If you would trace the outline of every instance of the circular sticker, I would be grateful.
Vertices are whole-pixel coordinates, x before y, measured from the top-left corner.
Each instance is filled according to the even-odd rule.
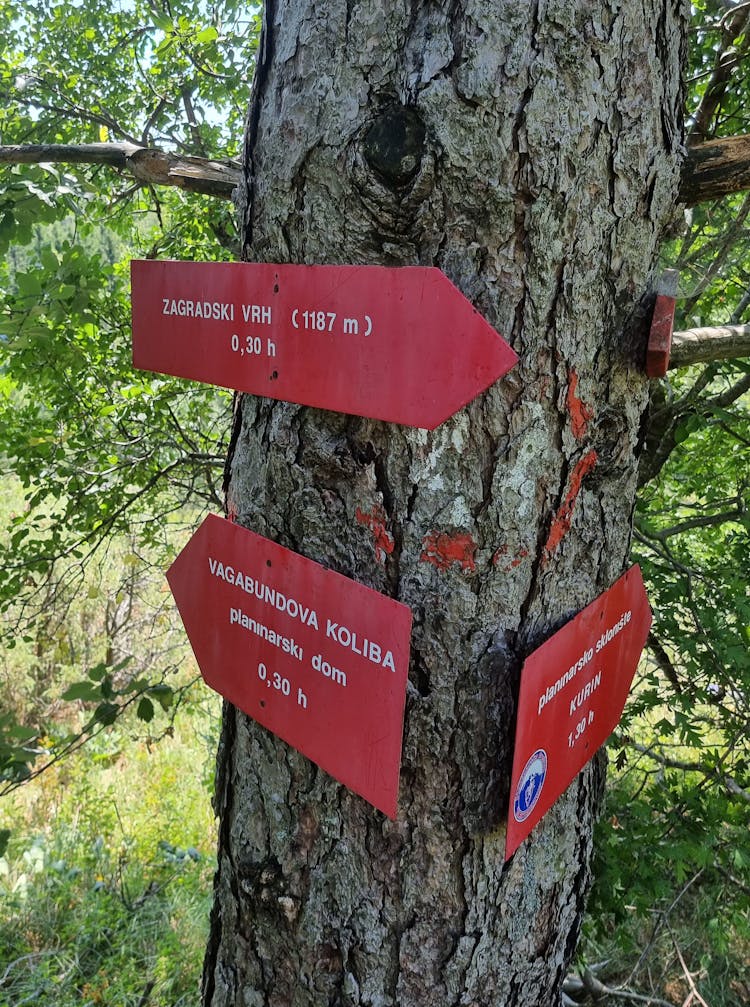
[[[547,771],[547,756],[545,750],[539,748],[532,755],[527,762],[519,778],[514,798],[513,812],[515,820],[520,823],[527,819],[536,805],[542,790]]]

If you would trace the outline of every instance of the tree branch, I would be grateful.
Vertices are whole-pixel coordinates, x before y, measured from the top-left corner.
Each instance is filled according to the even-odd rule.
[[[653,656],[657,664],[663,672],[678,694],[682,694],[682,688],[675,668],[664,647],[654,633],[650,631],[647,641],[647,645]]]
[[[738,65],[747,48],[748,42],[746,37],[735,47],[734,42],[744,34],[750,22],[750,15],[745,4],[730,9],[720,22],[721,39],[717,47],[714,67],[698,107],[692,117],[691,138],[704,139],[711,130],[712,122],[722,103],[729,88],[734,68]]]
[[[709,407],[714,408],[726,409],[750,390],[750,372],[723,392],[707,400],[706,403]]]
[[[13,164],[46,162],[65,163],[104,164],[130,173],[142,184],[169,185],[219,198],[229,199],[240,178],[240,165],[233,161],[218,161],[202,157],[170,154],[158,149],[127,142],[84,144],[53,144],[0,146],[0,162]],[[689,148],[682,170],[682,179],[679,198],[684,204],[691,205],[750,189],[750,134],[702,143]]]
[[[231,200],[233,191],[239,182],[241,173],[239,164],[232,161],[219,161],[200,157],[172,155],[155,148],[147,148],[126,142],[71,145],[55,144],[0,146],[0,163],[11,164],[65,163],[102,164],[126,171],[142,185],[167,185],[179,187],[189,191]]]
[[[710,361],[750,357],[750,324],[694,328],[673,333],[669,364],[670,369],[686,367],[693,364]]]
[[[689,147],[682,168],[679,200],[689,206],[746,190],[750,187],[750,135],[742,135],[700,143]]]
[[[671,758],[656,751],[653,746],[646,746],[636,742],[630,742],[630,747],[654,760],[667,768],[673,768],[681,771],[699,773],[707,778],[712,778],[725,787],[727,791],[746,803],[750,803],[750,792],[741,787],[734,778],[717,767],[706,766],[698,762],[689,762]]]
[[[671,537],[693,529],[711,527],[740,519],[745,514],[741,506],[741,501],[737,501],[735,509],[714,514],[697,516],[685,520],[671,527],[656,532],[652,532],[650,536],[662,542]]]

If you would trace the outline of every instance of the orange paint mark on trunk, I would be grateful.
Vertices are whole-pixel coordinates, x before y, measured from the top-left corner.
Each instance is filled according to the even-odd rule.
[[[395,545],[393,537],[388,531],[385,524],[387,518],[383,508],[376,504],[370,513],[364,512],[357,506],[355,515],[357,522],[369,528],[373,532],[376,560],[381,563],[385,563],[386,556],[392,553]]]
[[[448,570],[453,563],[459,563],[463,571],[474,572],[476,568],[475,557],[477,545],[469,533],[459,533],[451,535],[445,533],[431,532],[423,538],[423,551],[420,557],[420,561],[430,563],[443,572]]]
[[[529,550],[524,548],[508,563],[499,569],[506,573],[519,566],[522,562],[529,554]],[[493,566],[499,567],[502,560],[508,553],[508,545],[506,544],[497,549],[492,559]]]
[[[570,415],[572,432],[575,438],[579,440],[585,436],[589,420],[594,416],[594,410],[580,399],[577,394],[578,376],[574,368],[569,371],[569,380],[566,401],[567,409]]]
[[[564,500],[553,520],[544,549],[543,563],[546,563],[570,529],[576,501],[581,489],[582,482],[586,475],[593,469],[597,462],[598,456],[596,450],[591,450],[578,460],[569,480],[569,487]]]

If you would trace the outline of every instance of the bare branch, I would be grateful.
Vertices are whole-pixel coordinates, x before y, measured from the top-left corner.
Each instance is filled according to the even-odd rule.
[[[646,960],[655,944],[657,938],[660,931],[677,905],[686,893],[700,878],[703,875],[705,868],[702,868],[691,878],[687,881],[668,908],[660,913],[655,923],[649,939],[646,945],[643,949],[636,964],[630,974],[626,984],[630,984],[638,973]]]
[[[229,199],[240,178],[240,165],[233,161],[218,161],[202,157],[176,155],[128,141],[118,143],[21,145],[0,147],[0,162],[12,164],[50,162],[103,164],[129,171],[140,181],[150,184],[177,186],[206,195]],[[689,205],[750,189],[750,134],[707,142],[690,148],[683,166],[680,200]]]
[[[738,62],[738,58],[747,50],[747,39],[734,49],[733,44],[737,38],[744,34],[750,21],[750,15],[744,5],[727,12],[721,23],[722,36],[718,47],[713,71],[698,108],[693,116],[693,121],[690,133],[691,138],[704,139],[709,134],[713,118],[719,109],[730,85],[733,70]]]
[[[622,988],[611,988],[600,981],[586,968],[582,974],[582,980],[585,990],[597,1001],[609,998],[623,1000],[634,1003],[641,1003],[655,1007],[674,1007],[669,1002],[651,995],[641,994]]]
[[[695,328],[674,332],[669,363],[669,369],[685,367],[697,363],[709,361],[750,357],[750,324]]]
[[[190,129],[194,147],[200,155],[205,156],[206,152],[192,101],[191,91],[189,87],[185,87],[182,91],[182,99]]]
[[[683,691],[675,668],[664,647],[654,633],[650,632],[648,636],[647,644],[657,664],[675,689],[680,695]]]
[[[60,163],[104,164],[130,173],[140,184],[175,186],[189,191],[229,200],[240,179],[240,167],[237,162],[212,160],[200,157],[172,155],[161,150],[124,142],[71,145],[56,144],[0,146],[0,164]]]
[[[712,408],[717,408],[726,409],[750,390],[750,372],[744,376],[744,377],[733,384],[725,391],[707,400],[706,404]]]
[[[750,188],[750,134],[703,142],[689,147],[682,168],[679,196],[680,201],[690,206],[742,191]]]
[[[741,519],[745,513],[741,500],[737,500],[734,509],[713,514],[696,516],[685,520],[671,527],[658,531],[652,531],[648,533],[651,538],[664,542],[671,537],[698,528],[712,527]],[[652,642],[649,637],[649,644]]]
[[[703,1007],[710,1007],[700,994],[694,982],[693,974],[689,970],[682,954],[673,930],[668,921],[666,925],[671,937],[678,958],[683,971],[683,974],[688,983],[691,992],[686,1001],[684,1002],[683,1007],[688,1007],[695,999]]]
[[[686,772],[696,772],[707,778],[712,778],[723,785],[729,793],[746,803],[750,803],[750,792],[741,787],[734,778],[723,772],[720,768],[707,766],[697,762],[690,762],[674,759],[663,755],[655,750],[653,746],[645,746],[637,742],[630,742],[631,747],[667,768],[677,769]]]

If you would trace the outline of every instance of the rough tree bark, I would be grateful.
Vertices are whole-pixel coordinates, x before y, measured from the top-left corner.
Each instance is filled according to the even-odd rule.
[[[644,352],[641,304],[647,302],[657,248],[677,197],[682,147],[681,78],[686,9],[679,0],[540,0],[527,5],[496,0],[330,0],[327,4],[269,0],[248,125],[241,204],[245,258],[264,262],[437,264],[512,344],[522,361],[505,379],[432,433],[241,396],[226,477],[228,506],[242,524],[412,606],[414,623],[398,820],[393,824],[244,716],[227,706],[218,763],[219,863],[203,999],[209,1005],[369,1005],[406,1007],[555,1004],[578,936],[588,882],[592,829],[604,772],[598,760],[585,770],[508,865],[503,865],[504,824],[520,663],[526,655],[619,576],[627,558],[648,385],[638,366]]]

